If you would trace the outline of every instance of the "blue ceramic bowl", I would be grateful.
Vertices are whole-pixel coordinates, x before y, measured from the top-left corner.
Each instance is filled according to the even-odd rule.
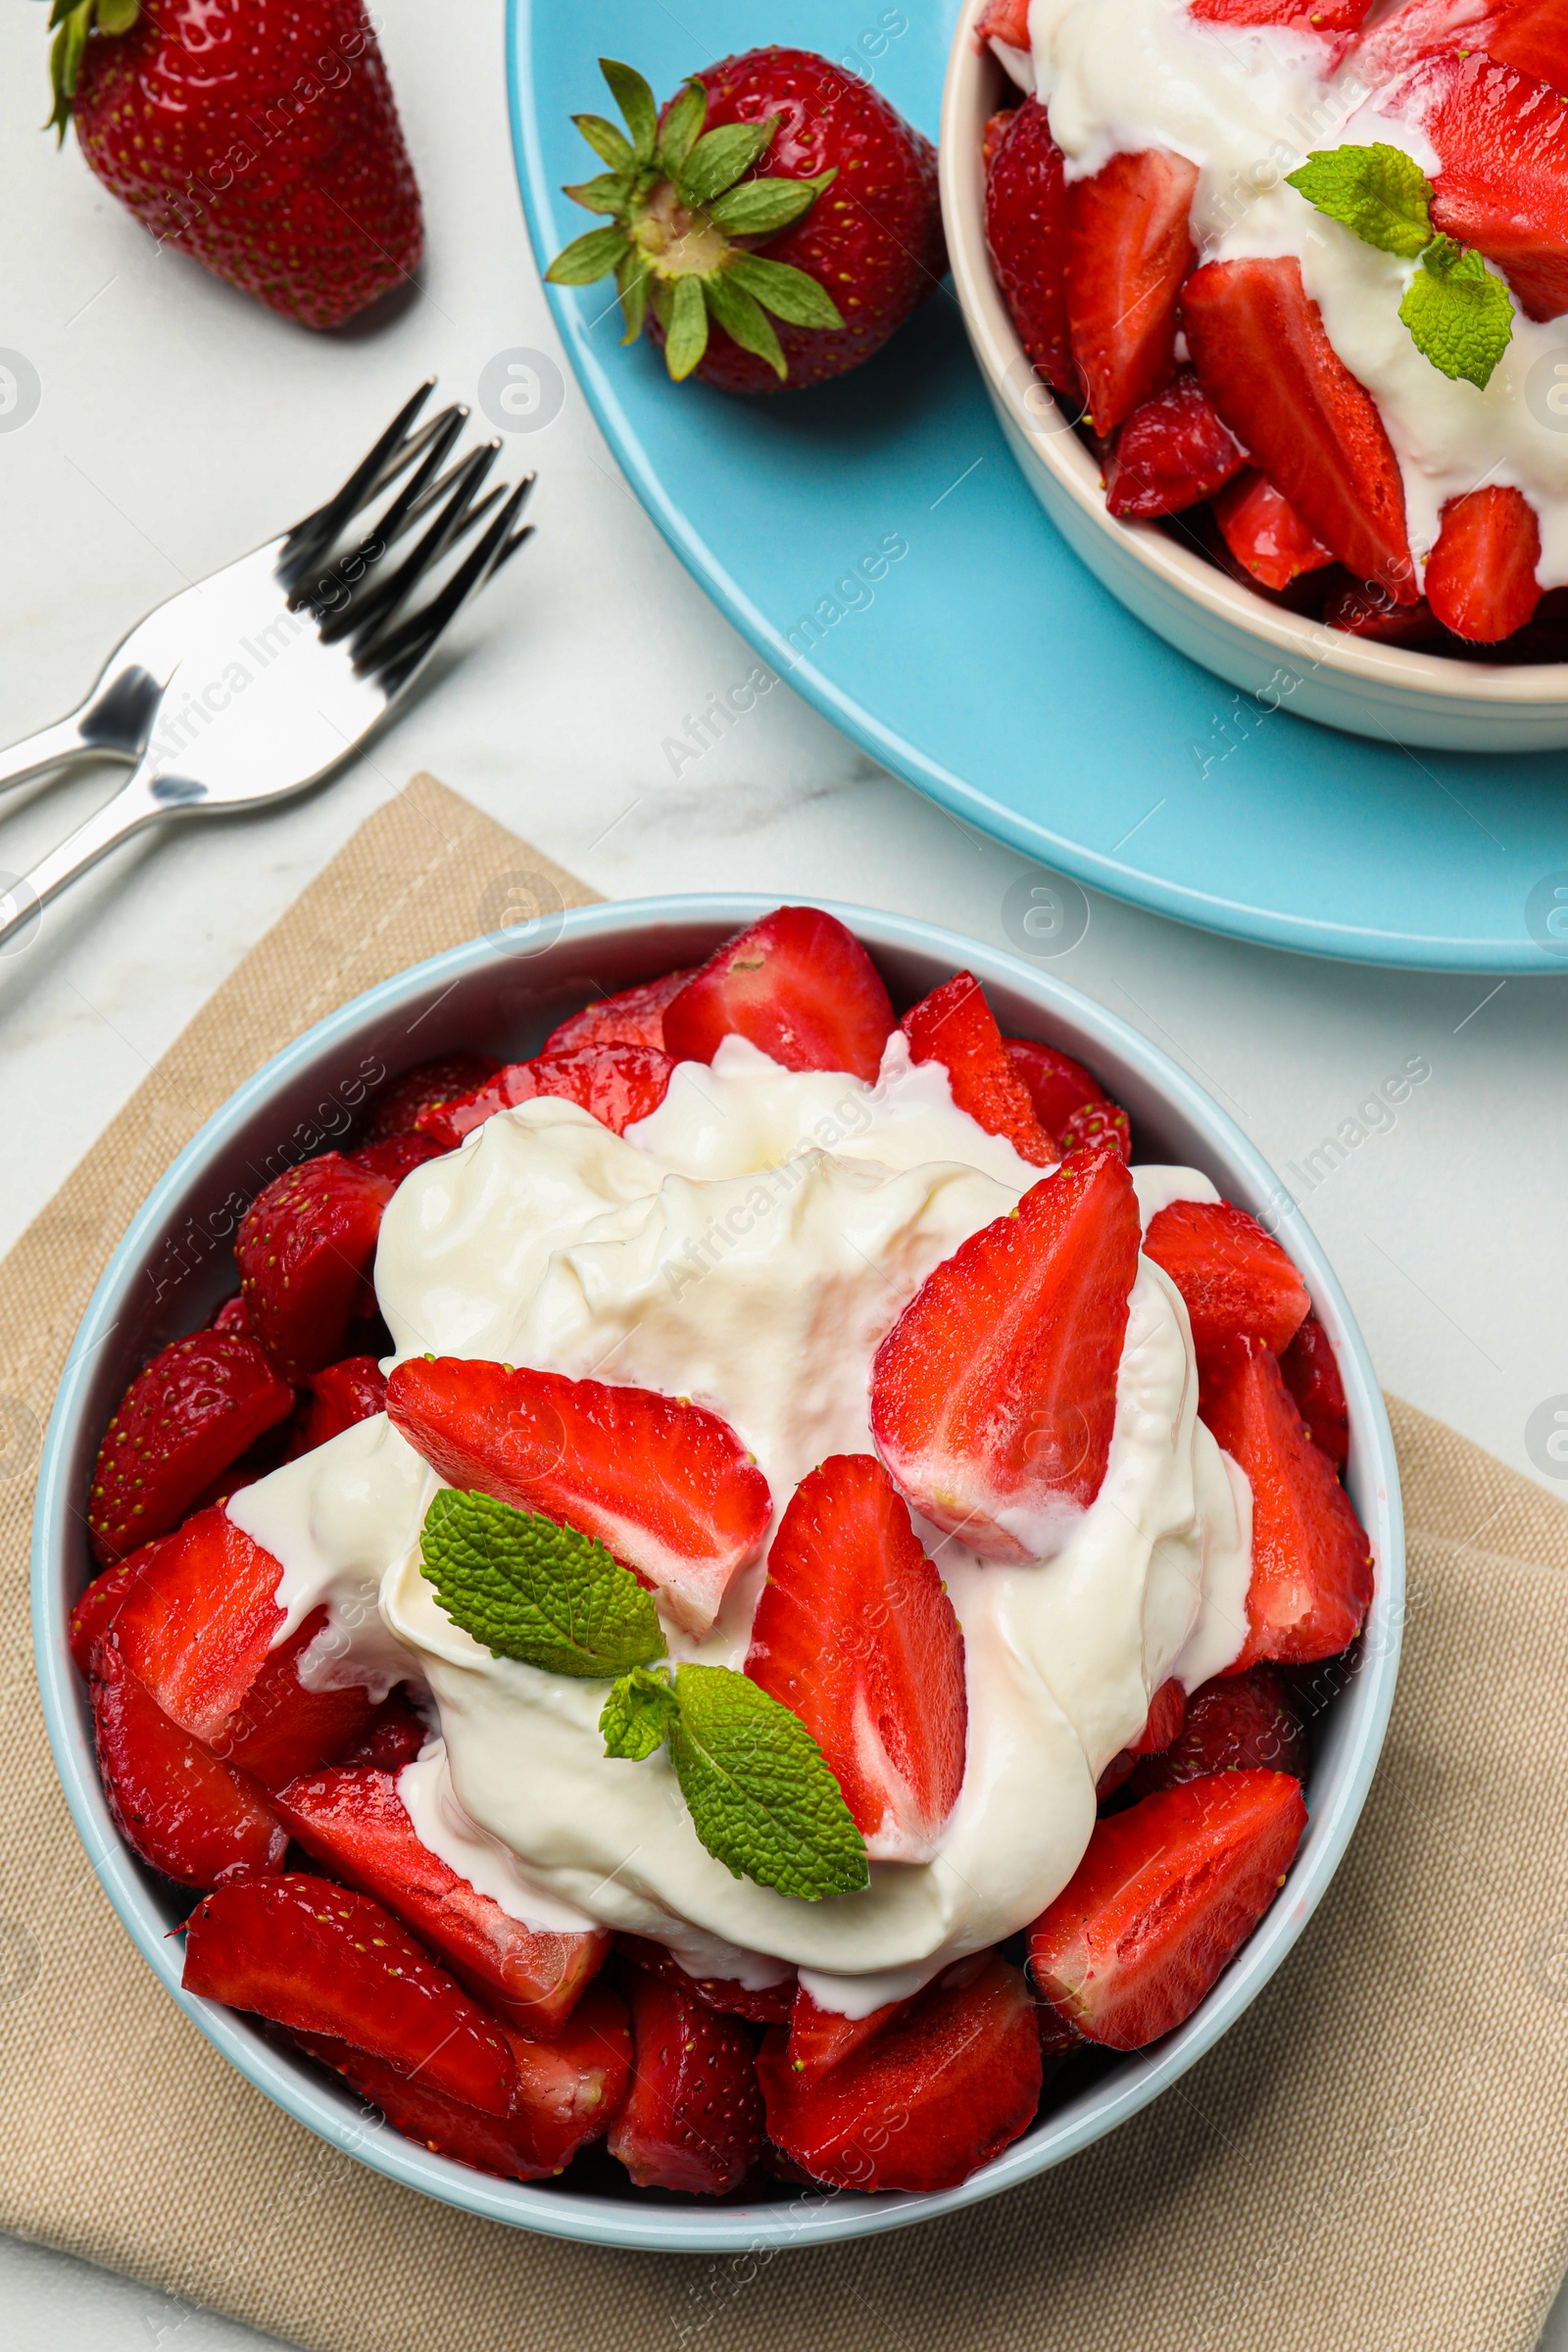
[[[478,2216],[559,2236],[629,2247],[687,2252],[780,2246],[861,2236],[956,2209],[1030,2178],[1096,2140],[1180,2077],[1232,2024],[1279,1966],[1320,1900],[1354,1826],[1378,1758],[1394,1692],[1402,1619],[1402,1531],[1393,1444],[1372,1365],[1319,1245],[1266,1163],[1208,1096],[1137,1032],[1030,962],[925,924],[848,906],[833,906],[872,951],[897,1002],[911,1002],[963,965],[977,973],[1005,1031],[1038,1034],[1087,1061],[1133,1116],[1138,1157],[1197,1165],[1230,1198],[1266,1218],[1303,1273],[1343,1368],[1350,1414],[1349,1489],[1375,1547],[1378,1585],[1357,1669],[1329,1699],[1307,1789],[1310,1823],[1282,1897],[1197,2013],[1164,2043],[1125,2061],[1054,2112],[959,2188],[933,2194],[787,2193],[780,2201],[684,2206],[575,2185],[506,2183],[431,2154],[383,2126],[350,2092],[241,2015],[183,1993],[178,1927],[192,1901],[138,1863],[113,1826],[98,1781],[86,1695],[68,1655],[68,1613],[91,1573],[81,1507],[101,1434],[124,1386],[153,1349],[202,1323],[235,1283],[230,1249],[237,1216],[254,1192],[288,1160],[333,1145],[373,1087],[429,1056],[466,1045],[514,1055],[534,1050],[551,1025],[597,993],[696,961],[773,904],[756,897],[714,896],[633,901],[547,914],[450,951],[384,982],[317,1025],[254,1075],[187,1145],[137,1214],[90,1300],[62,1377],[41,1464],[32,1553],[35,1647],[45,1717],[66,1796],[94,1866],[125,1928],[171,1995],[247,2079],[318,2135],[397,2180]]]

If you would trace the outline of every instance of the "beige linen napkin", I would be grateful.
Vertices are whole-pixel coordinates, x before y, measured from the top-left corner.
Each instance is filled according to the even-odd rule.
[[[915,2352],[1529,2352],[1568,2259],[1568,1789],[1563,1770],[1568,1512],[1446,1428],[1394,1405],[1410,1530],[1410,1602],[1398,1697],[1384,1758],[1360,1827],[1321,1911],[1267,1990],[1218,2047],[1150,2109],[1054,2174],[960,2215],[879,2240],[737,2258],[631,2256],[505,2230],[418,2198],[318,2143],[235,2075],[154,1984],[98,1889],[58,1792],[32,1683],[25,1557],[37,1437],[71,1335],[107,1254],[173,1152],[257,1063],[328,1008],[397,968],[490,926],[494,905],[543,874],[573,905],[591,893],[426,777],[370,820],[196,1018],[12,1253],[4,1271],[0,1402],[0,2224],[327,2352],[534,2351]]]

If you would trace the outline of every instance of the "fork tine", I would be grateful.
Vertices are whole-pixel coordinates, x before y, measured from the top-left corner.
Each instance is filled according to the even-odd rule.
[[[318,551],[329,544],[349,519],[410,461],[409,431],[434,387],[436,378],[430,377],[416,391],[373,446],[327,503],[296,523],[284,539],[279,564],[280,574],[292,585],[300,570],[310,568]]]
[[[492,521],[482,540],[470,550],[463,564],[432,599],[373,646],[357,655],[356,668],[372,670],[389,696],[395,696],[417,668],[463,605],[491,577],[530,534],[529,526],[514,532],[511,529],[532,487],[534,476],[528,475],[516,486]]]
[[[469,414],[465,406],[454,404],[421,426],[404,455],[403,464],[424,450],[416,468],[375,526],[351,549],[324,565],[326,573],[338,575],[337,584],[347,585],[347,567],[356,562],[364,568],[380,560],[425,512],[430,502],[456,477],[456,466],[432,482],[432,477],[461,433]],[[299,610],[326,589],[326,579],[310,583],[311,564],[298,566],[288,600],[290,610]],[[324,558],[330,550],[322,544],[318,550]]]
[[[375,630],[384,627],[418,583],[467,528],[472,501],[500,452],[494,441],[475,450],[451,469],[451,488],[445,504],[416,544],[394,570],[382,576],[362,598],[351,599],[319,627],[320,640],[327,645],[351,636],[358,656]]]

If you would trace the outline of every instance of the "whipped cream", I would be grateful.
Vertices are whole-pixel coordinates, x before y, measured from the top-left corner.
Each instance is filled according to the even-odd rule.
[[[1292,29],[1200,24],[1179,0],[1034,0],[1029,15],[1032,55],[996,45],[1013,79],[1042,96],[1070,180],[1097,172],[1112,154],[1161,147],[1188,158],[1200,171],[1191,219],[1199,262],[1295,255],[1336,353],[1376,400],[1401,470],[1411,551],[1422,576],[1445,502],[1484,485],[1516,486],[1536,509],[1542,532],[1541,585],[1568,582],[1568,431],[1544,399],[1527,403],[1525,385],[1538,365],[1550,384],[1553,361],[1568,352],[1565,321],[1534,322],[1516,309],[1511,341],[1485,390],[1445,376],[1419,352],[1396,314],[1415,266],[1373,248],[1317,211],[1284,181],[1314,150],[1381,141],[1404,149],[1431,178],[1439,161],[1416,122],[1379,112],[1380,91],[1357,76],[1353,61],[1335,74],[1336,39]]]
[[[634,1765],[606,1757],[597,1725],[607,1687],[494,1657],[447,1618],[419,1568],[418,1530],[439,1480],[382,1416],[365,1422],[232,1497],[230,1516],[282,1562],[280,1638],[325,1600],[324,1673],[421,1678],[439,1710],[441,1737],[399,1781],[420,1839],[513,1914],[539,1928],[598,1923],[662,1939],[696,1972],[766,1983],[797,1963],[822,2004],[860,2014],[1028,1923],[1068,1880],[1091,1834],[1098,1773],[1142,1729],[1152,1692],[1172,1674],[1193,1689],[1233,1659],[1244,1638],[1251,1503],[1247,1481],[1197,1418],[1197,1378],[1185,1306],[1161,1270],[1140,1259],[1118,1380],[1113,1441],[1102,1491],[1048,1560],[1001,1567],[915,1519],[948,1586],[964,1636],[970,1732],[963,1788],[933,1859],[915,1864],[875,1858],[866,1890],[811,1904],[735,1877],[700,1844],[664,1756]],[[1009,1207],[1041,1173],[955,1106],[941,1064],[914,1065],[895,1034],[875,1087],[842,1074],[787,1073],[740,1038],[726,1039],[710,1065],[681,1064],[660,1110],[618,1139],[569,1102],[538,1099],[490,1119],[454,1153],[414,1171],[385,1213],[375,1286],[399,1353],[468,1354],[687,1395],[724,1415],[760,1463],[780,1513],[801,1477],[830,1452],[870,1450],[867,1375],[876,1345],[935,1265]],[[741,1667],[765,1568],[761,1559],[735,1579],[711,1631],[698,1639],[664,1621],[672,1655]],[[1195,1170],[1135,1170],[1144,1220],[1171,1198],[1216,1198]]]

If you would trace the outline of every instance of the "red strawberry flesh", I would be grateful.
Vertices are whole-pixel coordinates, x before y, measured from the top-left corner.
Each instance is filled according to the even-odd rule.
[[[212,1506],[198,1514],[155,1549],[120,1609],[114,1629],[126,1660],[165,1712],[200,1740],[210,1741],[227,1726],[261,1672],[285,1615],[274,1598],[282,1571],[279,1561],[240,1530],[219,1506]]]
[[[789,2021],[790,2030],[786,2055],[787,2068],[806,2083],[819,2081],[896,2018],[903,2015],[910,2005],[907,1999],[895,2000],[856,2018],[820,2007],[803,1984],[798,1988]]]
[[[1321,544],[1280,492],[1260,472],[1253,471],[1233,482],[1214,503],[1214,517],[1229,549],[1243,567],[1270,591],[1283,591],[1299,575],[1329,565],[1335,559],[1331,551]]]
[[[1031,96],[1004,122],[987,166],[985,228],[995,275],[1026,354],[1048,383],[1077,405],[1080,388],[1079,370],[1073,357],[1066,298],[1067,204],[1062,156],[1052,134],[1046,108]]]
[[[1073,1113],[1091,1104],[1106,1105],[1110,1100],[1086,1068],[1061,1051],[1031,1039],[1007,1038],[1004,1040],[1008,1054],[1029,1091],[1034,1109],[1042,1126],[1053,1136],[1059,1136]]]
[[[1265,1769],[1304,1779],[1310,1752],[1305,1734],[1282,1679],[1270,1665],[1259,1663],[1239,1675],[1218,1678],[1202,1686],[1188,1702],[1185,1720],[1170,1742],[1137,1762],[1128,1784],[1136,1796],[1222,1771]]]
[[[625,2166],[636,2185],[721,2196],[738,2185],[760,2155],[763,2118],[751,2037],[743,2024],[718,2014],[665,1979],[629,1967],[623,1981],[632,2020],[634,2058],[630,2088],[609,2136],[610,2152]]]
[[[877,1077],[884,1046],[895,1025],[890,999],[869,956],[841,921],[815,907],[781,907],[722,946],[667,1005],[663,1016],[666,1051],[676,1058],[710,1062],[725,1035],[740,1034],[785,1068],[844,1070],[869,1082]]]
[[[1059,1156],[1054,1140],[1037,1119],[1027,1086],[1014,1066],[981,988],[971,973],[962,970],[930,994],[906,1014],[901,1024],[915,1064],[936,1060],[947,1067],[954,1103],[987,1131],[1007,1140],[1022,1158],[1038,1166],[1054,1166]]]
[[[109,1425],[93,1471],[88,1519],[94,1553],[103,1564],[113,1563],[177,1525],[214,1481],[293,1409],[293,1391],[277,1377],[261,1348],[244,1336],[209,1329],[165,1347],[131,1383]]]
[[[343,1359],[311,1375],[303,1385],[303,1407],[291,1435],[286,1457],[292,1459],[310,1452],[356,1424],[384,1410],[385,1380],[376,1357],[367,1355]]]
[[[1495,644],[1532,620],[1542,594],[1537,575],[1543,550],[1536,511],[1516,488],[1492,484],[1448,503],[1443,511],[1439,537],[1428,560],[1424,583],[1427,602],[1435,617],[1453,634],[1472,642]]]
[[[300,1665],[318,1636],[328,1629],[328,1613],[324,1606],[312,1610],[289,1639],[269,1653],[235,1712],[212,1738],[213,1752],[249,1772],[266,1788],[276,1790],[300,1773],[336,1760],[366,1733],[374,1708],[366,1688],[352,1684],[336,1688],[314,1688],[301,1680]]]
[[[586,1046],[634,1045],[664,1052],[663,1009],[694,975],[693,967],[673,970],[653,981],[638,985],[600,999],[567,1017],[547,1037],[540,1051],[543,1055],[565,1053]]]
[[[1348,1452],[1348,1411],[1343,1383],[1329,1336],[1313,1312],[1308,1314],[1280,1358],[1281,1374],[1314,1442],[1340,1469],[1346,1464]]]
[[[266,1187],[241,1221],[235,1247],[247,1309],[259,1342],[285,1377],[295,1381],[342,1357],[349,1322],[373,1306],[370,1276],[382,1214],[397,1186],[394,1176],[360,1167],[335,1152],[303,1162]]]
[[[100,1774],[112,1815],[133,1849],[151,1866],[183,1886],[205,1889],[233,1875],[281,1871],[288,1835],[255,1782],[217,1759],[196,1739],[167,1717],[128,1666],[111,1634],[95,1650],[91,1687],[95,1741]]]
[[[373,1143],[416,1132],[420,1110],[472,1094],[493,1075],[498,1065],[492,1057],[460,1051],[415,1066],[376,1099],[369,1125],[368,1140]]]
[[[472,1096],[420,1112],[420,1130],[448,1151],[498,1112],[533,1099],[550,1098],[571,1101],[616,1134],[655,1111],[663,1100],[675,1065],[672,1057],[655,1048],[632,1044],[591,1043],[506,1066]]]
[[[1093,176],[1073,181],[1067,189],[1066,294],[1074,358],[1087,385],[1094,431],[1107,435],[1174,377],[1178,295],[1194,260],[1188,219],[1199,171],[1185,158],[1157,149],[1116,154]]]
[[[692,1977],[669,1949],[649,1938],[623,1933],[616,1937],[617,1947],[643,1971],[671,1983],[711,2010],[764,2025],[789,2021],[796,1992],[796,1977],[793,1969],[763,1986],[748,1986],[736,1979]]]
[[[1431,209],[1432,226],[1481,253],[1501,270],[1529,318],[1547,321],[1568,310],[1568,128],[1562,97],[1547,84],[1476,53],[1463,58],[1449,54],[1424,60],[1384,103],[1418,125],[1440,158]]]
[[[1121,518],[1152,518],[1180,512],[1220,490],[1247,466],[1247,453],[1210,405],[1191,368],[1183,367],[1170,384],[1131,412],[1116,436],[1106,473],[1106,503],[1109,514]]]
[[[1250,1337],[1277,1353],[1287,1346],[1310,1308],[1309,1294],[1286,1251],[1251,1215],[1228,1202],[1175,1200],[1152,1217],[1144,1241],[1144,1253],[1170,1277],[1187,1306],[1196,1354],[1201,1367],[1237,1337]]]

